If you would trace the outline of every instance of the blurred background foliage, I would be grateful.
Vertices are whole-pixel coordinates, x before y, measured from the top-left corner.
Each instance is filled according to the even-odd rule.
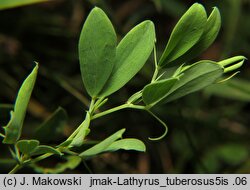
[[[79,34],[83,23],[90,10],[95,6],[101,7],[108,14],[114,25],[120,39],[135,25],[143,20],[150,19],[155,23],[157,36],[157,46],[158,56],[163,51],[171,31],[182,14],[196,1],[188,0],[50,0],[46,2],[12,8],[12,5],[1,6],[0,15],[0,125],[5,126],[9,119],[9,112],[13,104],[20,85],[33,67],[35,61],[40,63],[39,73],[29,106],[24,126],[23,138],[32,138],[39,130],[39,126],[60,106],[67,110],[68,120],[60,119],[51,123],[51,127],[58,127],[55,137],[48,135],[49,141],[43,136],[44,142],[54,145],[58,143],[79,125],[84,118],[84,111],[88,102],[87,94],[83,87],[80,74],[77,51]],[[218,84],[210,87],[201,92],[195,93],[170,104],[155,108],[156,112],[166,121],[169,127],[169,133],[163,140],[156,142],[148,140],[148,137],[156,136],[162,133],[162,127],[146,113],[138,111],[125,110],[95,121],[92,126],[92,132],[89,138],[95,140],[101,139],[122,128],[127,128],[126,136],[138,138],[144,141],[147,147],[146,153],[140,153],[120,151],[116,153],[104,154],[89,160],[72,171],[66,168],[71,168],[75,161],[63,160],[57,157],[43,161],[37,169],[38,173],[45,170],[40,168],[52,168],[57,163],[67,163],[63,165],[57,165],[58,172],[68,173],[90,173],[89,168],[94,173],[250,173],[250,67],[245,63],[240,72],[235,78],[223,84]],[[219,60],[227,57],[241,54],[249,58],[250,54],[250,0],[211,0],[209,1],[197,1],[204,5],[209,13],[215,5],[220,9],[222,16],[222,29],[216,41],[199,59]],[[104,109],[117,105],[125,101],[129,96],[143,87],[149,81],[152,74],[153,62],[151,57],[140,73],[123,88],[118,92],[111,96]],[[6,173],[13,165],[8,148],[0,143],[0,173]],[[25,167],[20,173],[31,173],[35,171]],[[0,4],[8,2],[4,0]]]

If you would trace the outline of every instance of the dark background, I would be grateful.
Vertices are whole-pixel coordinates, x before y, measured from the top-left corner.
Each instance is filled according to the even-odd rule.
[[[77,50],[78,40],[82,25],[91,9],[95,6],[102,8],[110,18],[120,39],[134,26],[143,20],[150,19],[155,23],[157,38],[157,46],[158,56],[163,51],[173,27],[184,12],[196,1],[185,0],[57,0],[55,1],[4,10],[0,10],[0,105],[13,104],[20,86],[22,82],[34,66],[34,61],[39,62],[39,73],[29,106],[24,125],[22,138],[30,138],[35,128],[60,106],[67,111],[68,119],[63,136],[52,143],[58,143],[68,135],[79,125],[84,118],[84,111],[89,98],[83,86],[80,73]],[[122,151],[104,154],[87,161],[89,167],[93,173],[250,173],[250,167],[250,132],[249,128],[250,120],[249,114],[250,106],[250,68],[247,61],[236,76],[235,85],[225,91],[215,88],[191,94],[172,103],[159,107],[154,110],[169,126],[169,134],[162,140],[157,142],[148,140],[148,137],[162,135],[162,127],[146,113],[140,111],[124,110],[97,120],[92,124],[89,139],[99,140],[104,138],[121,128],[128,128],[124,137],[132,137],[141,139],[147,146],[146,153]],[[243,55],[250,58],[250,0],[211,0],[209,1],[197,1],[204,5],[209,14],[216,5],[222,13],[222,28],[216,41],[208,50],[197,59],[210,59],[215,61],[235,55]],[[124,103],[130,95],[139,90],[150,81],[153,70],[153,58],[151,57],[140,73],[123,88],[111,96],[103,109],[110,108]],[[0,173],[7,173],[14,164],[9,160],[10,154],[6,146],[0,144]],[[0,125],[5,126],[9,119],[9,113],[0,106]],[[56,157],[43,161],[45,167],[52,167],[58,162],[63,161]],[[86,167],[82,164],[74,170],[68,170],[64,173],[89,173]],[[20,173],[33,173],[31,168],[23,168]]]

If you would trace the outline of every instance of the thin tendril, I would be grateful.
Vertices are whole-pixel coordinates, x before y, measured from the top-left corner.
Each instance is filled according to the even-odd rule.
[[[146,111],[151,115],[160,123],[164,126],[165,130],[164,132],[160,137],[154,138],[149,137],[149,140],[155,140],[153,141],[160,140],[165,137],[168,131],[168,128],[166,124],[164,123],[166,122],[164,122],[157,116],[152,112],[149,110]]]

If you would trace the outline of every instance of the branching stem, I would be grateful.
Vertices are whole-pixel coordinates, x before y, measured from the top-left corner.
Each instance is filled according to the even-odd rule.
[[[136,105],[130,104],[124,104],[119,106],[118,106],[102,112],[97,114],[93,115],[91,119],[93,120],[109,114],[120,110],[130,108],[134,109],[145,110],[145,106]]]
[[[93,112],[94,111],[95,103],[96,99],[94,98],[92,98],[89,106],[89,112],[91,116]]]

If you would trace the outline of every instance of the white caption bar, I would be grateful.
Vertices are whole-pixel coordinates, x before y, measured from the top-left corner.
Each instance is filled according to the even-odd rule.
[[[124,190],[133,189],[148,189],[155,190],[153,189],[162,190],[166,189],[169,190],[174,189],[183,190],[192,189],[207,190],[229,190],[233,189],[242,190],[250,190],[250,174],[202,174],[177,174],[179,175],[171,174],[151,174],[141,175],[137,174],[133,175],[126,174],[122,175],[117,174],[107,175],[101,174],[91,175],[57,174],[53,174],[49,175],[45,174],[42,175],[38,174],[18,174],[10,175],[0,174],[0,190],[12,190],[16,189],[21,190],[42,190],[65,189],[84,190],[89,189],[93,190],[106,189],[120,189]]]

